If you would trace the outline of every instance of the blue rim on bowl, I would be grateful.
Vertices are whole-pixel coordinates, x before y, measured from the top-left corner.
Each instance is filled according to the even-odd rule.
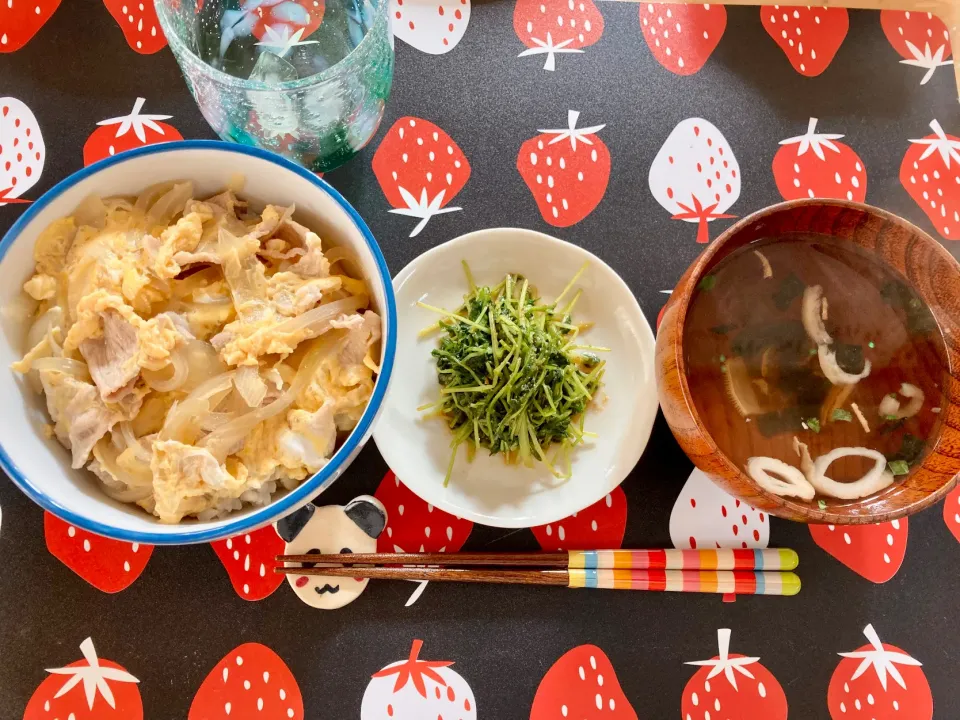
[[[138,157],[181,150],[199,149],[247,155],[270,162],[298,175],[332,198],[347,214],[362,236],[375,260],[380,279],[383,284],[386,307],[382,308],[386,323],[383,336],[386,340],[381,367],[372,396],[357,425],[327,464],[317,473],[277,500],[237,519],[211,528],[182,525],[179,532],[157,533],[117,529],[63,507],[52,500],[23,474],[0,443],[0,466],[20,490],[41,507],[84,530],[123,541],[164,545],[210,542],[257,528],[305,503],[328,486],[345,458],[357,451],[360,441],[369,431],[381,407],[392,373],[396,348],[396,306],[391,277],[384,257],[369,228],[354,208],[328,183],[304,168],[280,156],[261,149],[213,140],[186,140],[163,143],[135,149],[110,157],[77,171],[58,183],[32,204],[14,223],[0,242],[0,262],[27,225],[54,199],[78,183],[104,169]]]

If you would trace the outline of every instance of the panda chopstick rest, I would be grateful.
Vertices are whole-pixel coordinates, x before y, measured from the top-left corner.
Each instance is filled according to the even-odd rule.
[[[325,553],[371,553],[376,551],[376,541],[387,524],[387,513],[382,504],[373,497],[364,495],[356,498],[346,505],[315,506],[311,502],[275,523],[277,532],[286,543],[285,554],[294,555]],[[368,579],[291,574],[286,578],[297,595],[310,606],[321,609],[334,609],[342,607],[356,599],[367,585]],[[286,567],[297,566],[293,563],[286,563]]]

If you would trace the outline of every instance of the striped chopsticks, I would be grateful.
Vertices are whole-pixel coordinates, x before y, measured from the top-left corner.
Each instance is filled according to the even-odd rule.
[[[800,588],[800,578],[791,571],[798,566],[798,555],[791,549],[686,550],[667,549],[663,550],[615,550],[569,551],[569,587],[736,594],[796,595]]]
[[[793,596],[800,591],[800,578],[791,571],[798,566],[798,555],[790,549],[696,550],[663,549],[659,550],[597,550],[554,553],[395,553],[280,555],[276,559],[287,564],[274,570],[282,574],[385,579],[564,586],[580,588]],[[309,563],[306,568],[292,563]]]

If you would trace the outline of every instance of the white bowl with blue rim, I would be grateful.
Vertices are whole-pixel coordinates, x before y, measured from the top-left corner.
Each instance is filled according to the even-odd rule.
[[[0,308],[0,397],[5,398],[0,411],[0,466],[22,491],[46,510],[83,529],[120,540],[156,544],[208,542],[254,529],[280,518],[315,497],[341,475],[367,441],[386,392],[394,362],[397,314],[390,275],[384,257],[364,220],[337,191],[314,174],[274,154],[262,150],[215,141],[182,141],[150,146],[119,154],[72,174],[28,207],[0,242]],[[246,507],[223,518],[208,521],[188,520],[176,525],[163,524],[136,506],[115,501],[103,493],[96,478],[87,469],[71,470],[69,451],[43,433],[43,427],[50,422],[42,395],[33,392],[8,366],[23,356],[28,317],[21,288],[34,270],[33,249],[38,235],[55,219],[70,215],[86,196],[132,195],[157,182],[192,179],[199,198],[220,191],[238,174],[245,179],[241,195],[255,207],[265,204],[296,205],[297,219],[317,232],[326,243],[349,247],[359,256],[364,276],[373,293],[372,304],[383,319],[381,370],[370,401],[357,426],[322,470],[289,492],[279,491],[268,506]]]

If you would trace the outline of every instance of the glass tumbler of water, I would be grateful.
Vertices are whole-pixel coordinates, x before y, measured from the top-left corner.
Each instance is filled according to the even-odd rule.
[[[379,125],[392,82],[394,55],[387,0],[155,0],[159,21],[203,116],[222,139],[275,151],[318,173],[331,170],[345,163],[371,139]]]

